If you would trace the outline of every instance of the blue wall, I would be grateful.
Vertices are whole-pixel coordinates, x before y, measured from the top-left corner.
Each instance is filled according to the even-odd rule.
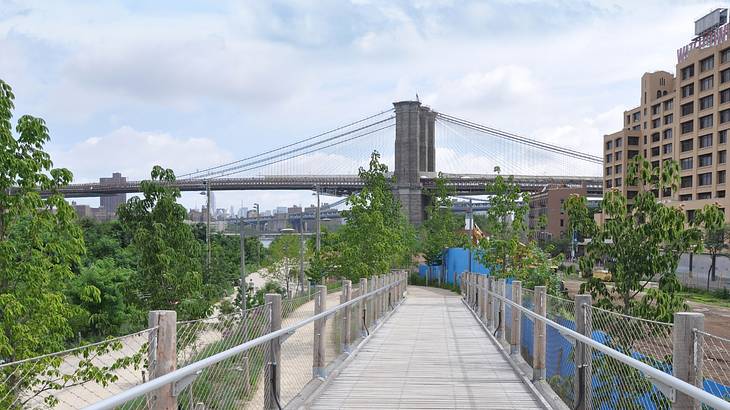
[[[428,280],[438,281],[439,277],[443,277],[446,283],[459,286],[460,284],[461,273],[468,271],[469,267],[468,258],[469,260],[469,250],[464,248],[450,248],[445,251],[445,271],[443,276],[441,276],[442,265],[436,265],[432,266],[431,276]],[[472,250],[472,263],[471,270],[472,272],[488,274],[489,270],[477,260],[477,251]],[[419,276],[426,278],[428,274],[428,266],[424,265],[419,265]]]

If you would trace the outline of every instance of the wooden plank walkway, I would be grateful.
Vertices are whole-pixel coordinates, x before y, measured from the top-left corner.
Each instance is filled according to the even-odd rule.
[[[499,409],[544,409],[540,401],[487,336],[476,320],[461,302],[459,296],[439,289],[408,287],[408,299],[391,318],[376,332],[338,376],[328,382],[319,396],[314,399],[311,409],[368,409],[377,408],[400,409],[439,409],[458,408]]]

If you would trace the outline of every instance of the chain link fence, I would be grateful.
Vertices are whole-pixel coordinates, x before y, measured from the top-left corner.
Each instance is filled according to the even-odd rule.
[[[722,398],[727,401],[730,401],[730,340],[698,330],[694,330],[695,344],[695,351],[702,355],[701,358],[703,381],[703,388],[714,395]]]
[[[574,385],[576,374],[574,341],[564,336],[553,327],[547,326],[546,331],[546,378],[551,387],[569,407],[575,408]],[[575,301],[560,298],[548,294],[546,300],[546,314],[547,318],[572,330],[576,330]]]
[[[136,333],[56,353],[0,365],[0,409],[22,409],[81,408],[146,381],[149,374],[148,351],[150,345],[154,345],[157,333],[157,328],[149,328]],[[134,403],[129,403],[128,409],[141,408]]]

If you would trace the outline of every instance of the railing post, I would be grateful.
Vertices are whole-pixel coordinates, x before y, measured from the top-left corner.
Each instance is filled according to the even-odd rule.
[[[702,389],[703,376],[702,378],[702,360],[703,356],[701,347],[701,343],[696,343],[696,334],[695,330],[704,331],[704,315],[700,313],[686,312],[679,312],[674,314],[673,340],[673,365],[672,370],[673,376]],[[672,409],[701,409],[701,403],[689,396],[677,390],[675,401],[672,406]]]
[[[351,305],[343,309],[342,317],[343,321],[341,331],[341,335],[342,351],[348,353],[350,352],[351,336],[351,315]],[[341,303],[345,303],[351,300],[351,293],[352,289],[350,280],[344,280],[343,283],[341,297]]]
[[[488,314],[487,316],[488,308],[488,301],[489,297],[486,289],[488,281],[488,277],[485,275],[480,275],[480,281],[479,283],[480,287],[479,291],[481,303],[481,307],[479,312],[479,316],[484,324],[486,325],[488,321]]]
[[[380,293],[379,291],[380,299],[380,303],[381,305],[379,315],[380,313],[380,320],[384,317],[387,310],[387,303],[385,291],[385,290],[381,289],[384,288],[387,282],[387,276],[385,275],[381,275],[380,278],[380,284],[379,288],[381,288]]]
[[[280,365],[280,358],[281,350],[280,339],[278,338],[271,341],[266,353],[266,367],[264,385],[265,409],[270,410],[279,408],[281,372]],[[282,299],[281,294],[265,294],[265,301],[270,307],[270,333],[281,329],[282,317]]]
[[[546,325],[544,321],[534,319],[533,342],[533,381],[544,380],[546,375],[545,358],[546,350]],[[546,286],[536,286],[534,290],[534,312],[540,316],[546,317]]]
[[[493,291],[494,277],[490,275],[487,278],[487,288],[488,292],[487,303],[487,327],[491,329],[494,325],[494,297],[492,293]]]
[[[477,302],[476,311],[477,318],[482,319],[482,312],[484,308],[485,302],[481,288],[483,287],[484,277],[483,275],[478,275],[476,283]]]
[[[499,324],[498,335],[500,342],[506,341],[505,332],[506,310],[506,304],[503,299],[499,299]],[[502,278],[499,282],[498,294],[504,298],[506,294],[506,279]]]
[[[511,320],[510,343],[510,354],[516,356],[520,355],[521,335],[521,312],[518,308],[512,307],[511,310]],[[511,300],[516,304],[521,306],[522,302],[521,292],[522,290],[521,285],[521,281],[515,280],[512,284]]]
[[[376,300],[375,296],[370,296],[367,301],[368,311],[367,315],[368,323],[368,329],[372,328],[375,322],[376,308],[375,300]],[[368,293],[373,292],[376,288],[377,280],[377,276],[372,276],[368,282]]]
[[[325,369],[326,358],[325,353],[326,340],[324,336],[326,327],[326,318],[315,320],[314,325],[313,358],[313,378],[326,378]],[[327,287],[323,285],[316,285],[316,292],[314,310],[315,315],[319,314],[326,310]]]
[[[587,410],[592,409],[592,352],[590,347],[580,342],[576,342],[574,354],[574,359],[576,371],[576,376],[574,379],[574,408],[577,410]],[[576,332],[592,339],[592,298],[590,294],[575,295],[574,310],[574,315],[576,319]]]
[[[176,336],[176,325],[177,319],[175,311],[159,310],[148,312],[148,321],[149,327],[157,327],[156,343],[150,347],[149,352],[150,373],[149,378],[151,380],[176,370],[177,365]],[[149,399],[151,405],[150,408],[156,410],[177,410],[177,398],[173,394],[173,384],[169,384],[161,388],[150,394]]]
[[[358,317],[360,332],[362,337],[366,337],[367,318],[367,314],[368,310],[367,301],[363,299],[359,304],[359,312]],[[368,293],[368,280],[365,278],[361,278],[359,286],[360,290],[360,296],[364,295]]]

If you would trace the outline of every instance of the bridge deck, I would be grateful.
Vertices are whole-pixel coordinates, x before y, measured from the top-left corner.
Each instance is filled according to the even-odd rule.
[[[387,408],[391,409],[426,408],[534,409],[543,407],[530,388],[514,370],[455,294],[438,289],[408,287],[408,299],[399,309],[371,338],[337,377],[330,381],[312,404],[312,409],[351,408]]]

